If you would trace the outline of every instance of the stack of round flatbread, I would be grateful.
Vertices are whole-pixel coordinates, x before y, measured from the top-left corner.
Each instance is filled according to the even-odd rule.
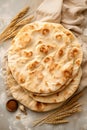
[[[82,73],[81,69],[82,55],[82,50],[80,45],[77,39],[76,38],[69,30],[65,29],[62,25],[54,23],[44,22],[37,22],[39,21],[32,23],[27,25],[23,27],[12,41],[11,47],[9,48],[7,56],[5,66],[6,64],[6,79],[8,87],[9,90],[14,98],[27,107],[32,110],[40,112],[48,111],[56,108],[63,104],[70,96],[72,96],[79,87],[79,83],[80,83]]]

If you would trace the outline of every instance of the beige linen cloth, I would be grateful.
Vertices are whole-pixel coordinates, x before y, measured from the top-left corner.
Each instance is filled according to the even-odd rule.
[[[83,61],[82,66],[83,74],[80,86],[80,90],[87,86],[87,28],[86,30],[87,26],[87,0],[43,0],[39,7],[37,9],[35,13],[35,20],[52,22],[59,23],[61,23],[65,28],[69,29],[76,35],[79,40],[79,41],[82,46],[84,56],[83,57]]]

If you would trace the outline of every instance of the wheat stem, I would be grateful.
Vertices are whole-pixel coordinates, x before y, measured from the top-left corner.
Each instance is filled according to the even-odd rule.
[[[14,37],[15,36],[16,36],[20,29],[16,29],[18,30],[15,30],[9,35],[4,38],[3,41],[5,41]]]
[[[68,109],[72,109],[72,110],[77,109],[76,110],[82,105],[78,103],[77,100],[83,95],[83,91],[81,91],[79,92],[74,95],[72,96],[74,97],[72,97],[65,102],[63,106],[62,106],[57,110],[49,114],[43,118],[39,119],[35,121],[33,126],[35,126],[39,124],[43,124],[44,122],[45,121],[51,118],[52,120],[55,116],[56,118],[56,115],[60,114],[58,113],[62,114],[62,112],[66,112],[70,110]],[[75,108],[73,109],[73,106]],[[79,109],[79,111],[80,111],[80,110]],[[78,112],[78,111],[77,110],[77,112]]]
[[[76,107],[71,109],[72,110],[65,111],[61,113],[58,113],[50,118],[45,119],[45,120],[38,124],[40,124],[40,125],[44,123],[45,122],[50,121],[48,120],[53,121],[57,119],[59,120],[69,116],[73,114],[74,113],[82,111],[81,110],[78,105],[76,109]]]
[[[4,41],[5,38],[6,40],[8,39],[4,37],[9,37],[10,38],[9,34],[10,36],[12,32],[13,31],[17,29],[17,27],[15,26],[18,21],[20,21],[23,16],[28,12],[29,8],[30,7],[25,7],[27,8],[24,8],[21,12],[17,14],[13,20],[12,20],[8,26],[0,35],[0,41]]]
[[[24,19],[16,24],[15,26],[17,27],[22,26],[29,23],[30,21],[31,23],[31,21],[34,17],[32,14],[31,16],[25,19]]]
[[[70,121],[66,120],[57,120],[52,122],[49,121],[45,123],[48,124],[52,124],[56,125],[57,124],[68,123]]]
[[[52,113],[47,115],[47,116],[42,119],[42,118],[37,120],[37,121],[34,122],[34,124],[39,124],[39,123],[44,121],[45,120],[46,120],[51,117],[52,118],[54,118],[54,116],[60,114],[58,113],[62,114],[61,113],[66,111],[67,110],[68,110],[78,104],[76,101],[75,103],[67,107],[68,106],[62,106],[66,108],[62,109],[59,109]]]

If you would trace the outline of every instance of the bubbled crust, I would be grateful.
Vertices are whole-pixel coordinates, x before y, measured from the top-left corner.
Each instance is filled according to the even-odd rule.
[[[80,82],[82,74],[82,72],[81,67],[78,73],[74,79],[72,81],[65,89],[60,92],[57,92],[54,94],[46,96],[42,97],[44,96],[38,96],[34,94],[30,93],[30,96],[35,100],[39,102],[48,103],[58,103],[63,102],[73,95],[75,92],[79,87]]]
[[[62,25],[53,23],[43,22],[34,22],[23,27],[14,39],[10,48],[8,52],[8,63],[11,70],[13,76],[19,85],[24,88],[30,91],[31,92],[44,95],[50,95],[50,94],[60,90],[64,84],[69,84],[70,82],[77,73],[81,64],[82,60],[82,52],[81,47],[74,35],[68,30],[63,27]]]
[[[39,112],[43,112],[52,110],[61,106],[63,103],[56,103],[58,104],[54,103],[51,104],[47,103],[43,103],[33,100],[30,96],[29,92],[20,87],[17,83],[13,77],[8,65],[7,55],[6,58],[4,68],[5,66],[4,70],[5,68],[5,78],[7,79],[5,79],[8,91],[11,93],[12,97],[25,106],[31,110]]]

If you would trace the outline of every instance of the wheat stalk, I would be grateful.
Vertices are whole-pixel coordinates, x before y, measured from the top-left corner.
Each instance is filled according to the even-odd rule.
[[[12,20],[8,26],[3,32],[2,34],[9,30],[9,28],[13,27],[24,15],[28,12],[29,8],[30,7],[24,7],[26,8],[22,9],[23,10],[19,12]]]
[[[50,118],[50,119],[43,121],[45,122],[55,120],[59,120],[69,116],[76,112],[82,111],[81,110],[79,107],[71,110],[69,110],[55,116],[54,118]]]
[[[72,104],[72,102],[74,106],[74,102],[78,100],[83,94],[83,90],[79,92],[74,95],[64,102],[66,103],[62,104],[64,105],[62,106],[55,111],[49,114],[44,117],[39,119],[34,122],[35,123],[39,124],[42,120],[43,121],[51,116],[56,115],[56,113],[58,113],[59,111],[59,113],[65,110],[66,108],[68,111],[68,105]],[[70,106],[69,107],[70,109]],[[72,107],[73,107],[73,106],[72,105]],[[61,110],[61,108],[62,108],[62,109]]]
[[[15,16],[11,22],[12,23],[10,24],[15,23],[19,20],[24,16],[25,16],[25,15],[29,10],[29,6],[28,6],[23,9],[21,10],[23,11],[21,11]]]
[[[62,119],[68,116],[70,116],[75,113],[78,112],[79,112],[81,111],[80,106],[82,105],[77,102],[79,98],[83,95],[83,90],[77,93],[72,97],[65,102],[63,106],[62,106],[57,110],[51,113],[44,117],[39,119],[34,122],[33,121],[34,125],[33,126],[45,124],[43,123],[47,123],[48,120],[50,120],[50,122],[52,118],[53,120],[52,121],[55,121],[54,119],[57,118],[58,118],[58,120]]]
[[[19,22],[15,25],[17,27],[25,25],[31,22],[34,17],[32,14],[30,17],[26,18]]]
[[[53,119],[57,116],[61,116],[62,114],[66,114],[66,113],[78,108],[79,107],[82,105],[78,103],[74,104],[73,104],[68,107],[66,105],[66,108],[61,110],[62,111],[57,111],[56,116],[55,113],[52,117]]]
[[[55,124],[53,125],[60,124],[64,123],[62,124],[70,122],[67,120],[56,120],[52,122],[49,121],[45,123],[48,124]]]
[[[33,126],[45,124],[46,122],[46,125],[49,121],[52,125],[53,123],[53,122],[57,120],[61,120],[65,118],[66,117],[73,115],[73,114],[81,111],[82,110],[78,107],[79,108],[75,108],[71,110],[65,111],[62,113],[58,114],[53,117],[51,116],[48,118],[47,118],[44,120],[40,122],[39,120],[39,122],[35,122]]]
[[[8,26],[0,35],[0,41],[4,41],[6,38],[6,40],[9,39],[5,37],[8,37],[10,38],[11,33],[15,30],[19,28],[16,26],[15,26],[19,21],[20,23],[21,18],[24,17],[27,12],[28,12],[29,8],[30,7],[27,7],[25,8],[21,11],[19,11],[21,12],[17,14],[13,19]]]
[[[10,33],[7,34],[2,40],[5,41],[7,40],[14,37],[14,36],[16,36],[20,29],[21,29],[21,27],[22,27],[28,23],[31,22],[31,20],[33,19],[34,16],[30,16],[29,18],[27,18],[17,23],[17,24],[14,26],[14,28],[10,30]],[[1,39],[0,40],[1,40]]]
[[[72,106],[70,110],[69,107],[67,110],[59,112],[58,110],[57,113],[52,115],[53,116],[50,116],[44,120],[40,122],[41,121],[37,122],[34,122],[34,126],[39,125],[40,125],[44,124],[50,121],[51,124],[53,121],[65,119],[63,118],[70,116],[75,113],[78,112],[82,111],[81,110],[80,108],[81,104],[77,103],[79,104],[76,104],[76,106]]]
[[[20,28],[16,30],[15,30],[9,35],[4,38],[3,41],[5,41],[12,38],[16,36],[20,29]]]

